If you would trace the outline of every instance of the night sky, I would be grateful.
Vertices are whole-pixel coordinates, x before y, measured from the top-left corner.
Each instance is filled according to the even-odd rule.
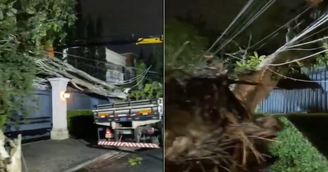
[[[163,35],[163,0],[92,0],[81,0],[81,11],[83,19],[95,22],[95,28],[98,24],[97,35],[99,37],[127,37],[132,35],[139,36]],[[120,53],[124,53],[131,52],[137,55],[139,55],[143,50],[143,54],[147,55],[149,53],[154,49],[154,46],[161,51],[162,51],[163,44],[151,45],[146,45],[138,46],[131,44],[133,45],[115,46],[106,46],[110,49],[116,52]]]

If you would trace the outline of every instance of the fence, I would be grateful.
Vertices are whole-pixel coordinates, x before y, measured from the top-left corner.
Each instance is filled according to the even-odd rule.
[[[257,112],[264,113],[296,113],[305,112],[303,113],[310,112],[328,112],[328,71],[328,67],[323,67],[321,68],[310,68],[303,71],[312,83],[308,83],[306,87],[311,87],[313,88],[294,89],[290,90],[278,89],[273,90],[267,98],[260,103]],[[297,84],[303,84],[300,82],[298,82]]]
[[[319,89],[305,89],[287,90],[279,89],[273,90],[267,98],[260,103],[257,112],[264,113],[284,113],[317,112],[328,112],[328,92],[322,89],[318,88]]]
[[[52,127],[52,94],[50,89],[48,90],[40,90],[35,92],[35,98],[39,101],[35,101],[38,103],[38,108],[35,108],[29,115],[25,116],[18,114],[21,118],[19,125],[15,126],[11,125],[5,128],[4,133],[9,137],[17,137],[18,134],[22,134],[23,138],[23,142],[27,142],[35,140],[48,139],[50,136],[50,131]],[[98,96],[85,94],[80,92],[71,92],[71,97],[67,101],[67,109],[69,110],[88,109],[92,109],[96,105],[102,103],[109,103],[109,100]],[[31,103],[31,101],[28,102]]]

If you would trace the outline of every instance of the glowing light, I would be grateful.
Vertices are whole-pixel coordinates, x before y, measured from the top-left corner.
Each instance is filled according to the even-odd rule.
[[[64,99],[64,101],[69,98],[70,98],[70,93],[66,91],[65,92],[61,92],[61,97],[63,101]]]

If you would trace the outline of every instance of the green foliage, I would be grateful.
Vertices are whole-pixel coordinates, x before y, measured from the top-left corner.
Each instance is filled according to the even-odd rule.
[[[209,44],[207,39],[203,37],[199,36],[197,28],[191,25],[181,22],[175,22],[165,26],[165,64],[167,68],[172,67],[182,69],[186,67],[193,66],[198,66],[203,60],[204,50],[206,50]],[[235,72],[241,72],[247,70],[255,70],[258,64],[259,64],[267,57],[263,55],[259,56],[256,51],[254,54],[248,55],[245,57],[241,57],[244,55],[235,55],[242,59],[237,61],[236,62],[234,58],[228,57],[228,60],[223,61],[228,61],[233,60],[233,64]],[[177,59],[173,59],[175,53],[181,50],[182,45],[188,41],[189,43],[177,57]]]
[[[142,158],[140,157],[137,157],[133,158],[129,158],[128,162],[130,166],[140,165],[142,162]]]
[[[164,75],[163,74],[163,50],[161,45],[160,47],[157,45],[153,45],[152,48],[153,49],[149,60],[149,64],[151,65],[151,70],[153,70],[158,73],[159,73],[160,76]]]
[[[25,114],[29,111],[31,106],[26,106],[26,101],[32,101],[30,98],[34,92],[33,81],[38,73],[35,63],[35,59],[43,57],[45,53],[44,48],[56,40],[61,40],[67,35],[63,30],[64,26],[72,26],[76,18],[74,10],[75,1],[73,0],[60,1],[54,0],[45,1],[41,0],[26,1],[22,0],[1,0],[0,5],[0,90],[0,115],[10,115],[18,111]],[[8,119],[12,120],[13,116],[9,116]]]
[[[319,55],[314,58],[315,59],[315,63],[312,65],[315,67],[324,67],[328,65],[328,52],[326,51],[323,55]],[[326,50],[328,50],[328,46],[327,42],[325,42],[324,41],[323,46]]]
[[[7,116],[5,115],[0,115],[0,129],[4,126],[7,119]]]
[[[278,135],[278,142],[273,143],[270,147],[270,152],[275,156],[279,158],[270,168],[279,172],[323,172],[327,171],[328,167],[328,162],[324,156],[313,146],[311,144],[285,117],[282,117],[281,120],[285,125],[285,129],[281,131]]]
[[[137,100],[145,99],[149,99],[163,97],[163,88],[162,83],[150,80],[145,77],[140,77],[138,78],[137,79],[137,84],[135,89],[131,90],[130,94],[130,99]],[[146,69],[147,71],[145,63],[141,62],[143,61],[138,61],[136,65],[136,74],[137,76],[143,74],[143,73]]]
[[[71,128],[71,120],[73,117],[84,116],[93,116],[92,111],[90,110],[73,110],[71,111],[67,111],[67,124],[69,131]]]
[[[197,28],[189,24],[181,22],[173,22],[168,25],[165,25],[165,67],[183,68],[192,65],[194,65],[201,61],[203,57],[202,56],[209,44],[207,39],[203,37],[199,36]],[[185,42],[189,42],[183,50],[176,59],[173,59],[175,52],[176,54]]]
[[[257,52],[254,52],[254,54],[247,57],[242,61],[236,61],[235,72],[237,72],[237,73],[245,71],[245,70],[252,71],[256,70],[257,66],[264,60],[266,56],[264,55],[259,56]]]
[[[138,90],[135,90],[131,91],[130,96],[132,98],[136,100],[147,99],[163,97],[163,87],[161,83],[154,81],[155,82],[151,82],[144,85],[144,87]]]

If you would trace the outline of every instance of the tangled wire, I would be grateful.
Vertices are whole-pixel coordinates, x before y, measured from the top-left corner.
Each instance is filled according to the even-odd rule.
[[[176,75],[172,72],[166,76],[165,112],[166,116],[165,121],[166,125],[165,132],[165,149],[166,171],[173,172],[192,171],[210,171],[254,172],[263,170],[265,167],[265,163],[269,158],[266,151],[266,144],[275,140],[277,132],[282,129],[282,125],[276,118],[270,117],[265,117],[254,119],[253,115],[247,111],[243,105],[234,95],[229,88],[229,78],[223,73],[214,74],[209,75],[181,77],[181,74]]]

